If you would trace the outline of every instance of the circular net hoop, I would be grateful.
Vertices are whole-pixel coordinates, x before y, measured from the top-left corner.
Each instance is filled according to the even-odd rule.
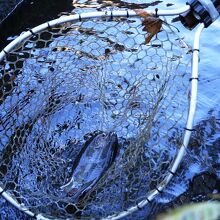
[[[89,18],[81,21],[80,17],[70,22],[64,22],[56,26],[49,25],[43,30],[37,32],[32,30],[24,40],[19,40],[11,50],[6,52],[0,64],[0,186],[15,203],[20,204],[19,208],[49,218],[99,218],[105,218],[109,216],[116,216],[143,201],[148,200],[150,194],[156,192],[170,173],[171,168],[182,144],[184,136],[184,129],[188,113],[188,92],[190,74],[187,68],[192,55],[186,53],[189,49],[180,38],[176,30],[164,23],[161,31],[153,38],[149,44],[144,44],[147,32],[143,31],[141,18],[137,16],[128,18]],[[103,172],[97,182],[78,200],[61,189],[71,178],[73,174],[73,166],[88,139],[98,132],[113,132],[117,135],[118,141],[117,146],[118,152],[116,157]],[[86,164],[97,163],[92,159],[93,151],[90,158],[85,157]],[[81,170],[82,176],[86,168]]]

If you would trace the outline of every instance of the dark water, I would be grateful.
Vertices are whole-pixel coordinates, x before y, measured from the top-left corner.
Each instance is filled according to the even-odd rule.
[[[218,193],[220,189],[218,187],[220,175],[220,151],[218,150],[220,143],[220,87],[220,78],[219,71],[220,67],[219,58],[220,44],[219,40],[220,32],[220,21],[216,21],[212,26],[205,30],[201,37],[200,75],[198,103],[197,111],[195,121],[195,131],[189,147],[189,155],[197,155],[187,159],[182,164],[180,169],[184,174],[184,181],[176,177],[168,188],[166,193],[157,201],[161,204],[161,208],[157,204],[156,208],[152,205],[151,209],[156,213],[169,207],[172,207],[172,202],[180,203],[179,195],[184,194],[186,199],[182,203],[192,201],[195,196],[212,193],[215,189]],[[184,2],[176,0],[174,5],[170,6],[171,1],[155,1],[151,4],[143,0],[135,1],[134,0],[124,1],[117,0],[113,1],[106,1],[102,0],[92,1],[78,1],[77,4],[73,4],[74,1],[57,1],[51,0],[45,1],[41,0],[25,4],[23,8],[18,8],[15,13],[1,24],[0,29],[0,50],[9,43],[9,37],[14,37],[18,35],[23,31],[47,21],[58,17],[62,12],[71,12],[74,8],[75,12],[95,10],[93,5],[97,5],[98,10],[105,8],[115,8],[119,7],[132,9],[137,8],[151,8],[156,7],[169,9],[183,6]],[[31,219],[19,212],[8,203],[1,199],[0,202],[0,219]],[[203,191],[198,192],[194,185],[202,184],[193,178],[197,173],[202,173],[201,176],[208,176],[206,182],[203,181],[202,187]],[[182,28],[181,31],[185,36],[187,42],[192,43],[193,37],[193,33]],[[146,208],[141,215],[144,216],[150,216]],[[215,176],[207,174],[206,171],[211,171]],[[135,214],[132,218],[137,220],[138,216]],[[209,183],[213,183],[210,187]]]
[[[0,3],[0,22],[4,21],[8,17],[14,12],[17,7],[22,6],[23,0],[1,0]]]
[[[73,1],[69,0],[55,1],[51,0],[43,1],[45,0],[32,1],[26,0],[28,1],[24,1],[20,7],[18,7],[10,17],[0,24],[0,50],[4,48],[8,43],[7,38],[10,36],[15,36],[20,34],[20,33],[47,21],[54,19],[58,17],[59,13],[64,12],[69,12],[73,10],[73,7],[71,3]]]

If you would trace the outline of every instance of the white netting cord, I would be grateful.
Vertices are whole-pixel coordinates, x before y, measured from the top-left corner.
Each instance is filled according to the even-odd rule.
[[[188,108],[187,92],[189,75],[186,71],[189,59],[186,54],[187,48],[170,27],[164,25],[162,31],[153,39],[149,45],[144,45],[146,33],[142,30],[140,18],[134,18],[126,19],[118,18],[110,21],[100,20],[91,20],[58,26],[47,30],[33,36],[24,42],[6,56],[0,67],[1,74],[0,107],[1,112],[0,131],[0,181],[2,188],[8,192],[20,203],[35,213],[41,213],[49,217],[76,217],[87,218],[108,216],[125,210],[146,198],[147,192],[153,190],[165,177],[181,144]],[[87,140],[101,132],[113,132],[117,135],[119,152],[115,160],[94,186],[78,200],[60,188],[70,180],[73,170],[73,165]]]

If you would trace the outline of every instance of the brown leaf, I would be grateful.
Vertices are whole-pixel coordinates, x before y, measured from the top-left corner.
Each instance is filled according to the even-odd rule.
[[[162,20],[156,17],[148,17],[142,22],[142,26],[143,24],[144,26],[143,30],[147,32],[148,34],[147,39],[146,37],[145,42],[146,44],[149,43],[152,38],[153,37],[158,33],[161,31],[162,25]]]
[[[145,31],[147,32],[147,36],[145,40],[145,44],[148,44],[153,37],[158,33],[161,31],[163,21],[159,18],[154,16],[154,15],[149,13],[144,10],[138,9],[140,10],[135,10],[136,14],[144,18],[143,22],[142,20],[142,25],[144,26],[143,31]]]

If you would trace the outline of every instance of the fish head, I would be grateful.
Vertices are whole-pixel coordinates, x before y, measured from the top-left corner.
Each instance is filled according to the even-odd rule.
[[[118,143],[118,141],[117,134],[113,132],[109,132],[109,134],[108,132],[106,136],[106,140],[109,144],[110,142],[110,145],[114,145],[114,144]]]
[[[107,164],[111,164],[113,162],[117,155],[119,151],[119,147],[117,134],[113,132],[104,133],[104,132],[100,134],[94,139],[95,141],[93,147],[94,145],[94,148],[100,152],[101,152],[101,158],[105,160]]]
[[[109,147],[113,145],[118,142],[118,140],[117,136],[114,132],[110,132],[106,133],[104,132],[102,133],[97,135],[94,139],[94,144],[95,148],[100,148]]]

